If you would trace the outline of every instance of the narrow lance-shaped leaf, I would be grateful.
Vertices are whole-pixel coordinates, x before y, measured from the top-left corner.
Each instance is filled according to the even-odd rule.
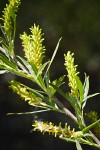
[[[38,70],[37,77],[42,74],[42,73],[45,68],[50,62],[51,61],[49,61],[45,63],[38,68]]]
[[[8,72],[5,70],[0,70],[0,74],[3,74]]]
[[[55,49],[51,59],[50,61],[50,65],[49,63],[48,67],[46,71],[46,75],[48,71],[49,70],[52,63],[56,55],[57,51],[59,47],[60,42],[62,38],[60,38]]]
[[[91,128],[93,128],[99,121],[100,123],[100,119],[95,122],[84,128],[82,131],[84,133],[88,132]]]
[[[28,70],[30,74],[32,74],[34,78],[36,78],[36,74],[33,69],[31,65],[23,58],[19,56],[16,57],[24,64],[24,65]]]
[[[85,73],[85,77],[84,88],[84,98],[86,98],[88,94],[89,90],[89,77],[88,75],[87,77]]]
[[[60,78],[53,81],[52,84],[58,87],[59,87],[63,84],[65,83],[63,81],[66,75],[61,76]],[[56,90],[51,86],[50,85],[49,83],[49,88],[51,93],[54,94],[55,94]]]
[[[45,109],[43,110],[34,111],[30,112],[26,112],[14,113],[9,113],[6,115],[30,115],[43,112],[50,111],[50,109]]]
[[[76,141],[76,146],[77,150],[82,150],[82,148],[78,140],[74,140]]]
[[[80,100],[80,103],[81,105],[84,97],[84,91],[82,83],[79,78],[80,77],[76,76],[77,88],[78,86]]]
[[[10,61],[9,61],[7,57],[0,53],[0,60],[5,64],[12,68],[17,68],[16,64]]]
[[[84,101],[95,96],[100,94],[100,93],[96,93],[92,94],[83,99],[83,101]]]

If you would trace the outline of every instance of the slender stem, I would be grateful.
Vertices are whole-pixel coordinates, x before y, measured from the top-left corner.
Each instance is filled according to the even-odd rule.
[[[29,73],[22,64],[18,61],[17,60],[17,65],[25,72],[23,73],[29,74]]]
[[[98,138],[90,131],[89,132],[92,136],[93,139],[99,146],[100,149],[100,142]]]
[[[100,148],[100,145],[90,142],[82,138],[81,137],[80,142],[82,142],[84,144],[90,145],[96,147],[96,148]]]
[[[67,115],[71,118],[77,123],[77,119],[65,106],[55,97],[54,96],[54,100],[57,104],[65,113]]]
[[[47,110],[41,110],[37,111],[27,112],[15,113],[9,113],[6,115],[27,115],[39,113],[47,111],[50,111],[50,109],[45,109]]]
[[[96,148],[100,148],[100,146],[94,143],[92,143],[82,138],[79,139],[80,143],[85,144],[96,147]],[[68,142],[72,142],[75,143],[75,140],[73,139],[69,139],[68,137],[68,139],[64,137],[59,137],[62,139]]]

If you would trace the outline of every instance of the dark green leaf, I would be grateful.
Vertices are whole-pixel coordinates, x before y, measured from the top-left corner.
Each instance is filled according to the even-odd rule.
[[[2,46],[0,50],[1,52],[5,54],[9,59],[11,55],[10,49],[6,41],[1,37],[0,36],[0,41]]]
[[[50,83],[49,82],[50,86],[51,86],[61,95],[68,101],[70,102],[70,99],[68,99],[65,93],[58,87]]]
[[[31,90],[34,94],[35,95],[43,100],[48,106],[51,105],[51,102],[50,102],[48,97],[44,96],[43,94],[38,91],[34,89]]]
[[[0,53],[0,60],[6,65],[12,68],[16,68],[15,69],[17,68],[16,64],[10,61],[9,60],[7,57]]]

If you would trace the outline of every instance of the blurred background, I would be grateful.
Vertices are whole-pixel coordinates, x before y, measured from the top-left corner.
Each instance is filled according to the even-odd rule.
[[[61,76],[66,73],[65,67],[63,66],[64,62],[64,54],[69,50],[75,53],[75,64],[79,64],[78,69],[80,73],[80,78],[84,83],[84,73],[90,76],[90,89],[89,94],[100,92],[100,0],[83,0],[85,1],[79,0],[23,0],[18,13],[17,20],[17,29],[15,45],[15,51],[17,55],[24,56],[21,45],[21,42],[18,35],[25,31],[30,34],[29,28],[35,23],[41,27],[44,34],[45,39],[44,44],[46,47],[46,60],[48,60],[52,55],[58,41],[61,36],[62,40],[60,44],[59,50],[55,59],[52,66],[50,75],[52,80]],[[65,142],[53,137],[46,134],[44,136],[38,132],[31,132],[32,128],[31,124],[36,117],[44,121],[49,121],[53,122],[58,125],[59,122],[65,123],[66,122],[70,123],[73,128],[73,122],[67,117],[54,112],[38,114],[37,116],[30,115],[26,115],[16,116],[17,115],[9,116],[5,115],[9,112],[22,112],[33,111],[34,109],[25,102],[20,99],[19,96],[12,92],[9,88],[8,82],[14,79],[23,83],[31,87],[35,86],[31,82],[25,79],[20,78],[10,74],[0,75],[0,149],[3,150],[58,150],[62,149],[63,150],[68,149],[72,150],[76,149],[74,144]],[[96,96],[87,102],[87,105],[84,112],[97,111],[100,115],[100,96]],[[0,0],[0,17],[2,16],[2,12],[8,0]],[[94,150],[94,148],[87,146],[83,145],[83,149]],[[69,90],[67,84],[61,88],[65,91]],[[73,113],[73,111],[69,104],[66,105]]]

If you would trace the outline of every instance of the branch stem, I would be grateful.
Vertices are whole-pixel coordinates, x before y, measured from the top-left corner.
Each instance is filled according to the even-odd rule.
[[[76,119],[75,115],[72,114],[60,101],[55,97],[54,96],[54,100],[56,103],[65,113],[67,115],[78,124],[77,117]],[[100,148],[100,142],[98,138],[90,131],[89,132],[91,135],[93,139],[96,143],[95,147],[96,147]],[[94,145],[92,144],[91,144],[92,146]]]

